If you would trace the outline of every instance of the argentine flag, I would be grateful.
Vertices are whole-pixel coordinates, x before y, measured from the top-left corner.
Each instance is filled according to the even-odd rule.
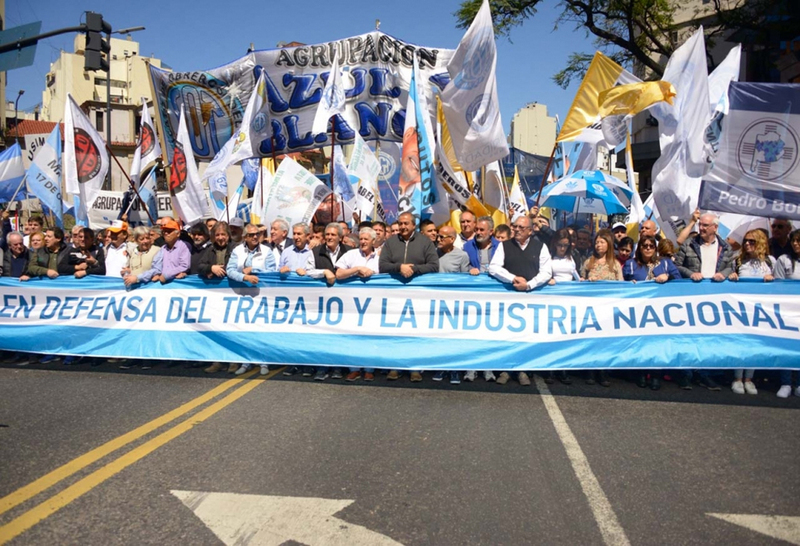
[[[22,160],[21,152],[19,144],[15,144],[0,154],[0,202],[6,202],[10,201],[25,176],[25,172]],[[20,190],[15,199],[26,199],[27,196],[24,188]]]

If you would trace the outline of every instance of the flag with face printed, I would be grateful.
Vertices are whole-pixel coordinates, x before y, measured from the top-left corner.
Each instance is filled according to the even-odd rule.
[[[131,179],[138,188],[139,182],[144,173],[161,155],[161,148],[153,126],[146,100],[143,97],[142,102],[141,124],[139,140],[134,155],[131,165],[130,174]]]
[[[173,206],[183,222],[188,225],[193,225],[199,221],[206,215],[208,207],[198,173],[185,120],[183,107],[181,105],[179,129],[173,154],[173,162],[170,174],[169,187]]]
[[[65,186],[67,193],[80,197],[79,203],[76,207],[76,215],[81,218],[88,218],[88,212],[99,195],[110,166],[110,157],[104,141],[69,93],[66,100],[63,162]]]

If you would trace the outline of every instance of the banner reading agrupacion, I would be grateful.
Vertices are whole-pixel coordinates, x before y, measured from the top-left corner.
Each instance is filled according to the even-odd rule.
[[[195,278],[125,290],[120,279],[107,278],[36,280],[25,282],[4,278],[0,282],[0,349],[44,353],[178,360],[435,369],[737,368],[800,368],[800,283],[788,281],[724,283],[675,281],[660,286],[654,283],[566,283],[520,294],[486,276],[428,275],[407,282],[382,274],[365,281],[352,280],[330,287],[310,278],[276,274],[263,275],[257,287]]]

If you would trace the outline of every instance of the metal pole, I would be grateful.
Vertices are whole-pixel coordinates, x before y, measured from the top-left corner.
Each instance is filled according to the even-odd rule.
[[[331,189],[330,206],[331,222],[335,221],[334,218],[334,168],[335,140],[335,122],[331,121],[331,155],[329,172],[330,174],[330,181]]]
[[[149,210],[147,207],[147,205],[141,197],[137,188],[128,175],[124,170],[118,159],[114,155],[111,150],[107,142],[106,147],[111,157],[117,164],[119,168],[128,181],[130,186],[134,191],[142,206],[147,214],[148,218],[152,225],[156,225],[156,223],[150,214]]]
[[[15,140],[17,144],[19,144],[19,140],[18,117],[18,104],[20,97],[24,94],[24,90],[20,89],[18,92],[18,95],[15,101],[15,114],[14,118],[15,130]]]
[[[111,55],[109,52],[108,57],[109,68],[108,68],[106,85],[107,98],[106,103],[107,108],[106,115],[107,116],[106,123],[106,140],[109,153],[113,155],[110,147],[111,145],[111,100],[110,93],[111,85],[110,87],[111,71]],[[109,169],[107,175],[106,183],[108,190],[112,190],[111,183],[111,169],[109,165]],[[109,32],[107,36],[110,47],[111,33]]]

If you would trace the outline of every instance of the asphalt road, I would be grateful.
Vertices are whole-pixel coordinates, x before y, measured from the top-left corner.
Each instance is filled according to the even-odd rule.
[[[742,514],[796,518],[756,523],[800,545],[800,437],[797,433],[800,398],[776,399],[776,385],[763,385],[759,396],[738,396],[730,392],[682,391],[670,382],[656,393],[615,377],[612,387],[536,383],[530,387],[476,383],[455,386],[433,383],[427,373],[424,383],[388,382],[381,376],[371,384],[253,375],[233,382],[230,375],[210,376],[180,367],[122,372],[109,365],[64,367],[58,364],[31,368],[0,367],[0,543],[25,544],[220,544],[228,531],[241,544],[786,544],[776,538],[707,514]]]

